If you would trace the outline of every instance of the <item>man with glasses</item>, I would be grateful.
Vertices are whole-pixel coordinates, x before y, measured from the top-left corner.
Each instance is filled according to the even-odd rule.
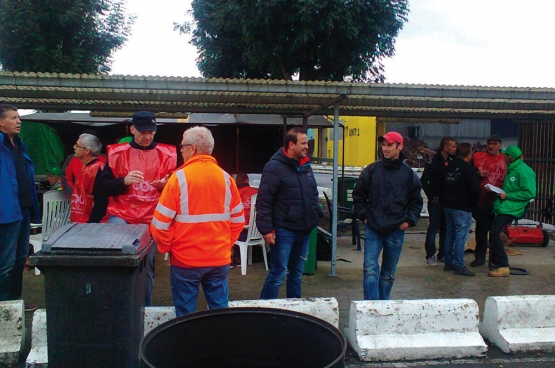
[[[21,298],[22,290],[23,273],[29,248],[30,222],[39,222],[38,200],[35,186],[33,162],[26,152],[26,146],[18,136],[21,129],[21,122],[17,108],[11,105],[0,104],[0,201],[2,205],[0,211],[0,301],[16,300]],[[37,307],[25,304],[25,311],[34,311]]]
[[[175,146],[157,143],[153,141],[157,128],[155,116],[151,111],[139,111],[133,115],[130,130],[134,139],[128,143],[117,144],[108,146],[108,160],[104,168],[99,182],[100,188],[104,195],[109,196],[108,212],[110,217],[109,222],[116,224],[150,224],[162,190],[165,185],[170,174],[176,169],[177,159]],[[156,247],[152,247],[147,257],[147,269],[148,273],[145,306],[151,306],[153,282],[153,266]]]
[[[475,256],[475,260],[469,264],[473,267],[481,266],[485,264],[487,250],[488,234],[491,228],[493,219],[493,203],[496,197],[494,193],[485,189],[485,185],[488,184],[502,188],[507,166],[501,153],[502,140],[499,136],[494,134],[489,137],[486,142],[486,151],[474,153],[473,162],[480,178],[480,197],[478,206],[473,211],[472,215],[476,222],[475,241],[476,239]]]
[[[91,223],[108,222],[107,210],[108,198],[101,193],[98,183],[105,164],[101,161],[98,158],[102,145],[97,137],[91,134],[85,134],[80,135],[74,147],[74,157],[80,160],[83,166],[74,183],[71,200],[70,221],[80,223]]]
[[[195,126],[184,131],[181,152],[184,163],[169,179],[154,213],[154,218],[150,227],[160,251],[171,254],[170,279],[173,299],[177,316],[185,315],[196,311],[199,287],[201,284],[210,310],[228,307],[229,291],[227,279],[230,267],[231,249],[244,227],[245,221],[240,195],[233,178],[218,166],[217,162],[213,156],[214,140],[210,131],[206,127]]]

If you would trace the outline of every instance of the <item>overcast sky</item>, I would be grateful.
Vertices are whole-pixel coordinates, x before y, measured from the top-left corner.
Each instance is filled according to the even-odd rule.
[[[405,83],[523,87],[555,87],[555,50],[553,38],[555,34],[555,0],[409,0],[410,10],[409,19],[396,40],[396,56],[384,61],[386,82],[393,83]],[[189,42],[190,38],[173,30],[173,22],[182,23],[186,18],[186,12],[190,7],[190,0],[160,0],[154,1],[128,0],[127,11],[137,16],[132,35],[124,47],[115,54],[112,74],[201,77],[196,65],[197,50]]]

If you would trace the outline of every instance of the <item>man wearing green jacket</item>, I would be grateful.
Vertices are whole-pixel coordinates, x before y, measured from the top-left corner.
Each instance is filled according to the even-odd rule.
[[[504,193],[499,194],[494,203],[494,213],[496,216],[490,232],[490,265],[493,264],[497,267],[488,274],[492,277],[508,277],[510,273],[508,259],[504,246],[500,236],[501,231],[509,224],[516,219],[521,218],[524,214],[526,207],[536,195],[536,175],[532,169],[521,159],[522,151],[516,146],[509,146],[506,150],[502,151],[507,167],[506,175],[504,181],[503,187]]]

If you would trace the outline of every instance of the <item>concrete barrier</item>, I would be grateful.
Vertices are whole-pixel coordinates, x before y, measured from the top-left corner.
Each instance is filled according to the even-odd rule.
[[[24,304],[23,300],[15,300],[11,301],[0,301],[0,365],[11,365],[19,362],[20,353],[24,347],[25,341],[25,319]]]
[[[291,310],[311,315],[329,322],[337,328],[339,327],[339,314],[338,303],[335,298],[301,298],[296,299],[255,300],[235,301],[229,302],[229,308],[242,307],[264,307]],[[27,367],[48,367],[47,341],[47,332],[46,313],[44,309],[38,309],[33,315],[32,338],[31,350],[27,358]],[[163,306],[161,307],[145,307],[144,328],[144,335],[163,323],[175,318],[176,316],[174,306]]]
[[[229,308],[246,307],[258,307],[284,309],[298,312],[308,314],[321,319],[331,324],[337,328],[339,328],[339,312],[338,303],[336,299],[332,297],[327,298],[324,297],[320,298],[295,298],[283,299],[261,300],[253,300],[231,301],[229,303]]]
[[[37,368],[42,367],[46,368],[48,365],[47,333],[46,320],[46,309],[38,309],[33,313],[31,348],[26,360],[26,367],[32,367]]]
[[[478,322],[479,316],[477,303],[470,299],[429,299],[423,300],[361,301],[352,301],[350,306],[349,325],[344,331],[346,338],[361,360],[366,361],[386,361],[428,359],[449,358],[458,358],[484,355],[487,350],[487,346],[478,331]]]
[[[176,318],[175,307],[171,306],[164,306],[160,307],[145,307],[144,328],[144,336],[153,329],[162,324],[172,319]]]
[[[510,296],[490,297],[486,298],[483,320],[479,326],[480,333],[492,343],[499,347],[504,353],[510,353],[536,351],[555,352],[555,295],[529,295],[525,296]]]

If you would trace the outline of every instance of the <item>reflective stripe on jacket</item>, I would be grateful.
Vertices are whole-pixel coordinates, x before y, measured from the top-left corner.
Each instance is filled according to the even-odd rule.
[[[245,224],[243,208],[238,190],[232,177],[219,167],[213,156],[199,155],[190,159],[169,178],[156,208],[150,228],[152,234],[158,245],[158,250],[163,253],[171,252],[171,265],[182,267],[207,267],[222,266],[230,263],[231,248],[237,239]]]
[[[124,194],[110,197],[108,209],[109,214],[122,218],[131,224],[149,224],[151,220],[161,192],[150,184],[153,181],[161,179],[175,170],[177,160],[175,147],[158,143],[154,149],[142,150],[133,148],[127,143],[108,146],[108,163],[115,178],[125,177],[130,171],[137,170],[142,171],[144,178],[143,182],[129,185]]]

